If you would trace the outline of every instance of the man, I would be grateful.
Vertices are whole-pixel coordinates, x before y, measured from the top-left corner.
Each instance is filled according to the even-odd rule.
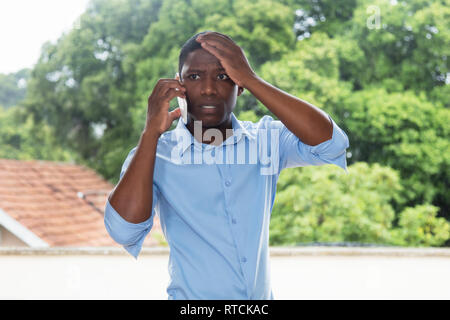
[[[179,77],[159,80],[148,100],[147,121],[138,145],[129,154],[123,165],[120,180],[108,199],[105,210],[105,224],[110,235],[130,253],[137,258],[145,237],[152,227],[154,215],[158,212],[163,231],[170,247],[169,270],[171,281],[167,289],[169,299],[273,299],[270,278],[268,240],[270,216],[275,196],[277,179],[283,168],[312,165],[335,164],[347,170],[345,149],[350,145],[347,136],[324,111],[276,88],[257,76],[250,66],[242,49],[228,36],[215,32],[202,32],[189,39],[181,50],[179,64]],[[244,90],[248,90],[280,120],[265,115],[258,123],[237,120],[233,112],[237,98]],[[179,108],[169,112],[169,102],[175,97],[185,98],[188,105],[188,123],[179,121],[175,130],[167,131],[173,121],[182,115]]]

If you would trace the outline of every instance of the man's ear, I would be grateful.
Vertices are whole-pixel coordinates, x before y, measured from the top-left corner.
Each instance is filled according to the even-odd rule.
[[[239,96],[243,93],[245,89],[242,87],[238,87],[238,92],[237,96]]]

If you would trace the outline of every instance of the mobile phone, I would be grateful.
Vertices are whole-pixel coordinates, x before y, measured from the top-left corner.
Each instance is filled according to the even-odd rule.
[[[186,99],[178,97],[177,96],[178,105],[181,111],[181,117],[183,121],[184,124],[187,124],[187,103]],[[176,76],[179,76],[178,72],[177,74],[176,72]]]
[[[177,97],[179,107],[181,111],[181,116],[184,124],[187,124],[187,101],[183,98]]]

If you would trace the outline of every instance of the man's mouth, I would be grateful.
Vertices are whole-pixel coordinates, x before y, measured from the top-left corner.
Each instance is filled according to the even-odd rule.
[[[214,106],[212,106],[206,105],[208,106],[203,106],[200,108],[207,109],[215,109],[218,107]]]

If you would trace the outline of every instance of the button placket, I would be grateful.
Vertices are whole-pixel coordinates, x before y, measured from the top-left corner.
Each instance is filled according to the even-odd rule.
[[[242,256],[241,248],[237,240],[238,238],[236,234],[237,230],[237,220],[233,217],[231,212],[227,208],[225,211],[228,216],[229,220],[231,229],[231,234],[232,234],[236,250],[237,257],[241,265],[241,271],[244,278],[246,285],[247,283],[247,276],[244,267],[242,266],[243,260],[247,261],[246,257]],[[227,163],[227,164],[218,167],[223,179],[225,180],[224,184],[225,186],[224,190],[225,202],[227,205],[230,204],[229,194],[230,190],[229,188],[232,182],[231,169],[231,165]]]

